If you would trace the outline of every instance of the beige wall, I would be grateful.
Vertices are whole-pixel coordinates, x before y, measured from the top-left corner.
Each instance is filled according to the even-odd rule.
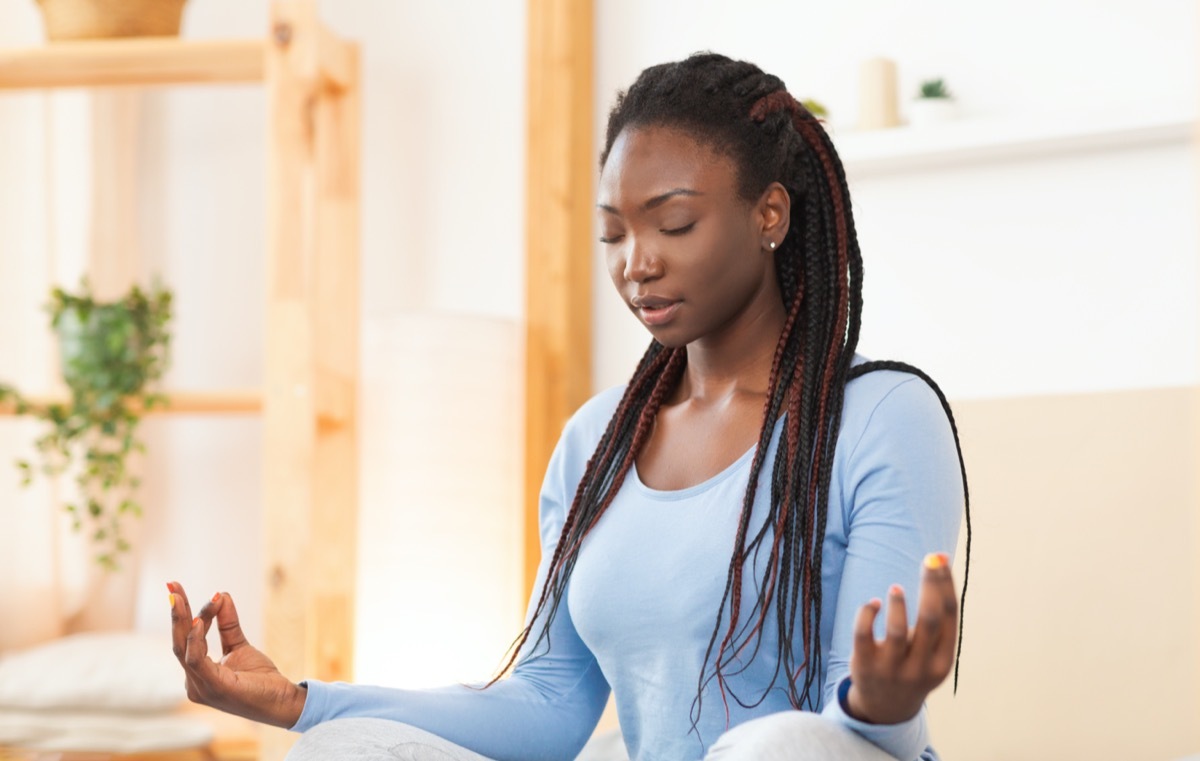
[[[949,681],[929,699],[933,737],[943,757],[960,761],[995,759],[1172,759],[1200,751],[1200,629],[1196,605],[1198,539],[1196,391],[1185,388],[955,402],[972,494],[973,541],[958,694],[952,697]],[[965,564],[965,529],[955,565],[960,588]]]

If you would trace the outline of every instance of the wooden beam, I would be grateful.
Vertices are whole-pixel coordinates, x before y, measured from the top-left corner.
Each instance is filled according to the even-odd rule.
[[[317,232],[312,299],[317,376],[318,410],[326,415],[317,431],[314,477],[313,530],[321,540],[320,551],[312,554],[311,616],[316,624],[311,662],[315,679],[348,681],[353,678],[358,526],[358,408],[360,283],[361,103],[360,56],[357,45],[340,43],[345,54],[340,73],[342,80],[337,90],[326,88],[316,107],[315,186]]]
[[[527,257],[526,284],[525,476],[524,480],[526,584],[532,588],[539,559],[538,495],[549,459],[567,418],[591,395],[591,265],[594,175],[593,114],[593,57],[594,17],[592,0],[530,0],[528,7]]]
[[[323,79],[328,87],[337,91],[343,91],[359,86],[357,82],[359,62],[358,49],[356,45],[338,37],[322,24],[319,28],[318,45],[318,56],[319,66]]]
[[[315,188],[315,110],[321,94],[317,67],[318,23],[314,0],[281,0],[271,4],[271,43],[266,59],[265,83],[268,118],[268,182],[266,300],[266,382],[263,414],[265,583],[263,648],[284,674],[296,680],[314,674],[318,622],[314,619],[312,557],[327,551],[314,526],[316,491],[313,476],[317,458],[315,315],[312,308],[317,228]],[[295,739],[282,729],[263,727],[261,757],[265,761],[280,761]]]
[[[184,40],[172,37],[151,37],[54,42],[36,48],[0,50],[0,90],[9,89],[94,87],[98,86],[257,82],[263,80],[266,43],[260,40]]]

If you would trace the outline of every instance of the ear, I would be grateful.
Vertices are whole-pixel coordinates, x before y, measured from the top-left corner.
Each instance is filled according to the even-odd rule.
[[[776,243],[774,250],[778,250],[789,229],[791,200],[787,191],[781,183],[773,182],[763,192],[756,206],[756,216],[760,225],[761,245],[764,250],[771,250],[770,243]]]

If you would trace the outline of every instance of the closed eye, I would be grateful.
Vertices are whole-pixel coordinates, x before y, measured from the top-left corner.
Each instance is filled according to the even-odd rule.
[[[676,235],[683,235],[690,231],[695,226],[695,222],[679,228],[660,230],[663,234],[675,236]]]
[[[600,243],[606,244],[610,244],[615,243],[621,240],[625,236],[621,235],[609,237],[601,237],[598,239]]]

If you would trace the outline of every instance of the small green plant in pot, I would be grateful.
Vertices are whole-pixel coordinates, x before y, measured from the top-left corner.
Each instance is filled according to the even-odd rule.
[[[26,460],[16,463],[27,486],[38,470],[51,477],[74,470],[80,498],[65,505],[77,532],[87,526],[97,551],[96,561],[112,571],[119,567],[118,557],[131,548],[121,527],[126,517],[139,517],[143,510],[135,495],[140,482],[130,467],[130,456],[146,449],[135,435],[143,413],[168,400],[153,388],[169,365],[172,294],[157,282],[148,293],[136,285],[117,302],[96,302],[85,279],[77,295],[55,287],[47,308],[59,340],[63,376],[71,395],[67,402],[42,404],[32,402],[11,387],[0,384],[0,402],[8,402],[20,414],[44,420],[49,429],[35,441],[42,460],[39,469]]]
[[[956,99],[947,87],[943,78],[926,79],[920,83],[918,94],[909,104],[908,116],[910,125],[917,126],[933,124],[949,121],[956,118],[958,109]]]

